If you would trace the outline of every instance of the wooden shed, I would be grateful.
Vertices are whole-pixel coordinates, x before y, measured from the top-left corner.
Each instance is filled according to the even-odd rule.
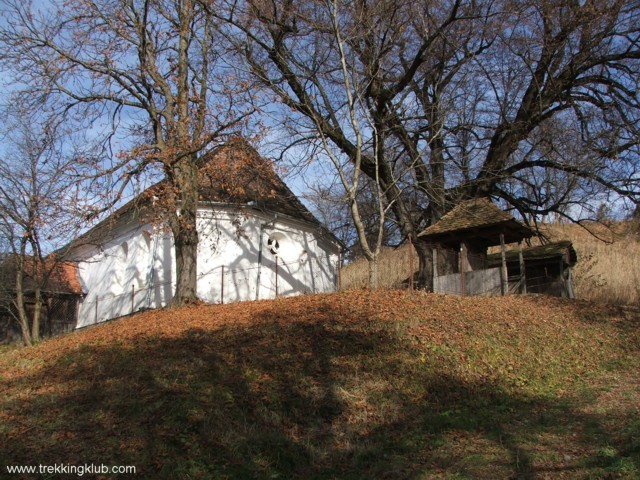
[[[76,328],[78,304],[83,295],[76,264],[71,262],[53,262],[48,260],[45,267],[49,275],[45,285],[41,287],[42,293],[42,307],[40,327],[40,336],[49,337],[70,331]],[[17,315],[14,303],[15,299],[16,255],[7,255],[0,264],[0,343],[18,340],[21,336],[19,324],[15,319]],[[26,262],[23,284],[27,314],[31,316],[35,306],[34,288],[41,274],[35,271],[34,265],[38,264],[29,257],[30,261]]]
[[[577,254],[570,241],[561,241],[523,249],[522,254],[526,271],[524,288],[524,292],[546,294],[560,297],[575,298],[575,291],[572,276],[572,267],[577,263]],[[506,260],[509,278],[513,278],[519,275],[520,264],[519,251],[511,250],[506,252]],[[503,256],[499,253],[488,255],[487,260],[488,268],[500,266]]]
[[[486,198],[477,198],[461,202],[439,220],[418,235],[419,240],[431,245],[433,258],[432,266],[434,291],[444,291],[463,294],[484,294],[489,295],[508,294],[509,277],[505,258],[500,266],[488,270],[487,255],[489,247],[501,245],[503,252],[507,252],[504,245],[516,242],[520,244],[523,239],[532,237],[535,233],[532,229],[519,222],[511,215],[499,208]],[[450,258],[443,263],[437,254],[448,250],[457,252],[454,260]]]
[[[477,198],[461,202],[446,214],[437,222],[424,230],[418,235],[421,240],[442,245],[446,247],[454,248],[464,244],[480,253],[486,253],[488,247],[500,244],[501,234],[505,243],[512,243],[534,236],[535,232],[530,228],[519,222],[510,214],[502,210],[486,198]]]

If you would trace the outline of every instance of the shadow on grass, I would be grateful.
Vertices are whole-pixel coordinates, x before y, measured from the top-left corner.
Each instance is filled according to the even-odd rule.
[[[7,424],[0,426],[0,459],[4,465],[100,464],[137,466],[136,478],[328,478],[537,478],[543,474],[585,477],[631,478],[640,471],[640,421],[631,419],[614,431],[603,416],[587,415],[570,402],[509,393],[498,381],[459,378],[448,374],[445,361],[423,357],[387,326],[369,321],[341,322],[340,313],[326,306],[313,313],[315,322],[285,322],[292,314],[282,315],[275,310],[263,312],[254,324],[190,330],[175,338],[134,338],[126,345],[83,346],[35,374],[4,384],[5,395],[0,404]]]

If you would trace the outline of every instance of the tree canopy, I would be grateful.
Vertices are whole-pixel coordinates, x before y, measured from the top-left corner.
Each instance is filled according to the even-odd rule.
[[[32,2],[19,0],[3,0],[0,4],[3,21],[0,25],[0,65],[12,87],[10,102],[16,115],[23,115],[37,110],[53,117],[63,118],[80,129],[90,129],[103,148],[94,152],[96,163],[95,176],[107,177],[106,187],[112,191],[107,206],[117,201],[128,184],[149,170],[160,172],[171,186],[156,207],[164,206],[165,218],[174,236],[177,267],[177,285],[174,304],[190,302],[196,299],[197,235],[195,224],[197,197],[197,158],[223,141],[230,132],[236,133],[252,107],[245,104],[237,108],[232,72],[224,68],[220,51],[215,40],[212,17],[199,1],[194,0],[166,1],[145,0],[69,1]]]
[[[150,165],[157,165],[176,187],[171,212],[178,200],[186,216],[169,215],[180,267],[192,281],[178,285],[185,298],[194,296],[194,246],[198,241],[193,219],[197,201],[194,159],[253,109],[255,98],[283,106],[275,109],[291,142],[319,147],[339,170],[348,165],[370,178],[381,200],[378,210],[396,224],[401,238],[411,238],[419,250],[422,272],[426,264],[427,249],[416,240],[420,230],[434,222],[461,199],[490,196],[528,222],[552,213],[577,222],[595,213],[602,202],[622,202],[632,210],[640,201],[640,95],[640,4],[623,0],[453,0],[417,2],[413,0],[323,0],[319,2],[283,0],[151,0],[67,1],[39,14],[22,1],[2,0],[4,21],[0,33],[3,68],[16,71],[31,101],[24,106],[57,105],[59,115],[81,115],[81,119],[110,118],[114,133],[126,125],[126,131],[137,136],[136,146],[115,161],[126,179]],[[227,79],[233,78],[251,94],[241,102]]]

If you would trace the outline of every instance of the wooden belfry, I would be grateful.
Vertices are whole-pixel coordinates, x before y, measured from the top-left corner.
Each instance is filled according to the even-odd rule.
[[[460,274],[460,293],[466,294],[465,273],[485,269],[487,264],[487,253],[489,247],[500,245],[502,256],[500,275],[500,288],[502,296],[508,294],[508,280],[506,253],[505,244],[519,242],[520,284],[526,294],[526,287],[524,263],[522,252],[522,240],[534,236],[534,231],[516,220],[509,214],[499,208],[486,198],[478,198],[462,202],[442,217],[439,221],[425,229],[418,237],[421,241],[432,245],[433,259],[433,272],[434,286],[438,273],[438,247],[459,250],[457,270]]]

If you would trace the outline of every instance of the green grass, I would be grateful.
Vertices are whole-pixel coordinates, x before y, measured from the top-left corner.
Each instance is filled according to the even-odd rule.
[[[474,299],[383,291],[349,293],[148,313],[42,343],[39,347],[0,353],[0,465],[97,463],[137,466],[136,478],[196,479],[295,478],[311,479],[620,478],[640,478],[639,311],[539,298]]]

